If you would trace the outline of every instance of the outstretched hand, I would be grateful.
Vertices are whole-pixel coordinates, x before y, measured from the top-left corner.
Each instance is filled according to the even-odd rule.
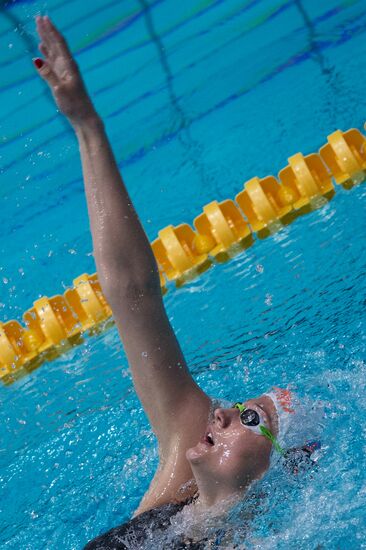
[[[45,59],[37,58],[33,62],[40,75],[49,85],[59,109],[69,120],[72,125],[77,124],[96,115],[95,110],[86,89],[78,67],[73,57],[63,36],[56,28],[48,17],[36,17],[37,30],[41,40],[39,48]]]

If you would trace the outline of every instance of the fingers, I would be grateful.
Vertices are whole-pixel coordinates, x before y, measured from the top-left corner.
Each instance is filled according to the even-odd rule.
[[[39,50],[45,58],[50,58],[48,48],[46,47],[44,43],[40,43],[38,47],[39,49]]]
[[[72,56],[65,39],[55,26],[47,16],[43,17],[36,17],[37,30],[47,51],[50,58],[54,58],[57,55],[61,55],[66,60],[71,60]]]
[[[46,28],[45,27],[43,17],[38,16],[37,18],[36,16],[36,25],[37,31],[39,35],[42,40],[42,42],[48,50],[49,50],[52,45],[50,39],[49,33],[48,33]]]
[[[66,41],[62,34],[61,34],[52,22],[48,17],[45,17],[45,23],[53,39],[63,54],[69,57],[71,57],[71,53],[69,49]]]
[[[72,56],[65,39],[52,22],[49,17],[45,16],[46,17],[38,17],[36,21],[37,21],[37,29],[47,49],[50,51],[51,49],[66,58],[71,58]]]
[[[37,70],[40,75],[51,87],[55,87],[59,84],[59,80],[48,64],[47,62],[40,58],[35,58],[33,62]]]

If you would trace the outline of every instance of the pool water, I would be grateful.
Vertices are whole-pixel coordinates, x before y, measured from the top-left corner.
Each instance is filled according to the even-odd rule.
[[[19,319],[37,297],[62,293],[80,273],[95,271],[77,147],[71,128],[56,111],[49,95],[35,73],[30,60],[37,54],[33,17],[47,12],[64,31],[82,69],[95,102],[104,119],[129,190],[151,241],[165,225],[191,221],[209,201],[235,197],[249,177],[277,174],[294,152],[314,153],[335,129],[362,128],[365,110],[366,11],[363,0],[296,0],[106,1],[46,1],[2,2],[0,22],[2,78],[0,88],[1,151],[0,320]],[[194,376],[208,394],[225,399],[249,398],[275,385],[288,386],[323,402],[322,446],[316,471],[295,483],[269,475],[261,508],[247,530],[236,528],[239,544],[245,548],[366,549],[365,534],[365,379],[365,214],[366,186],[361,184],[349,191],[339,188],[331,203],[301,218],[272,237],[260,241],[228,263],[214,266],[199,278],[176,290],[172,285],[163,300]],[[116,329],[86,338],[84,343],[0,391],[0,541],[3,549],[79,549],[90,539],[129,518],[147,488],[157,462],[156,442],[137,399]]]

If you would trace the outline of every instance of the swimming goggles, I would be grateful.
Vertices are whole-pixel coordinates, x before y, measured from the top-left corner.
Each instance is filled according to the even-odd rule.
[[[267,438],[273,445],[276,451],[282,455],[286,454],[284,450],[280,445],[272,433],[267,427],[260,423],[261,421],[260,417],[257,411],[253,410],[238,402],[233,405],[233,408],[237,408],[240,413],[240,421],[243,426],[251,428],[254,432]]]

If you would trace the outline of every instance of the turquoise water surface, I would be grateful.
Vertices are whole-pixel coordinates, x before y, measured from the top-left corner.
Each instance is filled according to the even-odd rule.
[[[315,152],[335,129],[361,128],[365,119],[366,9],[363,0],[215,0],[175,2],[171,0],[67,1],[1,2],[0,23],[1,49],[0,117],[1,141],[0,320],[19,319],[37,297],[62,293],[81,272],[95,272],[77,145],[70,127],[56,111],[52,99],[33,69],[31,59],[38,54],[33,16],[48,13],[66,35],[109,134],[125,180],[150,240],[166,225],[192,221],[209,201],[234,198],[248,178],[278,173],[291,154]],[[340,187],[330,204],[299,219],[276,235],[259,242],[227,264],[215,265],[201,277],[177,290],[171,284],[164,302],[193,374],[206,392],[226,399],[248,398],[276,385],[287,385],[324,402],[322,446],[316,473],[299,484],[268,482],[266,502],[246,534],[237,529],[238,542],[245,548],[365,549],[365,375],[365,185],[347,191]],[[86,338],[84,343],[9,386],[0,386],[0,547],[8,549],[79,549],[91,538],[129,518],[146,489],[157,462],[156,442],[139,404],[115,327],[104,333]]]

